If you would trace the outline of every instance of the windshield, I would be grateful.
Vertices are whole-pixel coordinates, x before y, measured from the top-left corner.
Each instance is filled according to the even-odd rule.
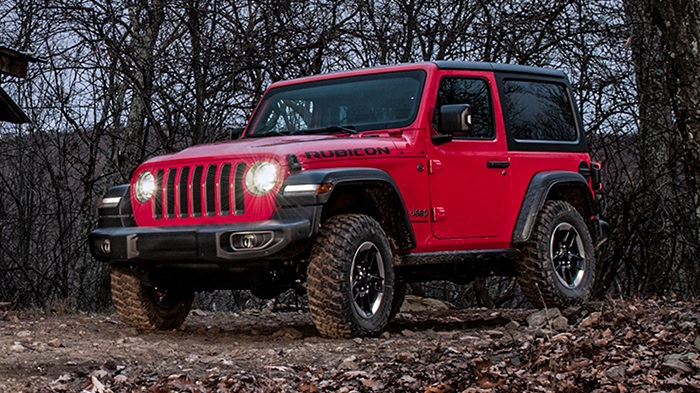
[[[421,70],[405,71],[350,77],[286,86],[270,90],[264,98],[245,137],[257,137],[282,135],[321,133],[350,133],[391,128],[405,127],[413,123],[417,113],[425,78],[425,72]]]

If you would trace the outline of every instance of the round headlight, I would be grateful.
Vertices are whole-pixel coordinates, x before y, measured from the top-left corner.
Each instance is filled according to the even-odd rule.
[[[138,202],[144,203],[150,200],[154,193],[155,189],[155,179],[152,173],[148,171],[145,171],[140,174],[136,182],[135,187],[135,196]]]
[[[259,161],[252,165],[245,177],[245,184],[249,192],[255,195],[260,196],[264,195],[271,191],[277,183],[278,177],[278,168],[276,164],[266,161]]]

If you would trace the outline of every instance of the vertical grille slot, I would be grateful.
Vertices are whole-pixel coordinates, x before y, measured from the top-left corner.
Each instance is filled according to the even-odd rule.
[[[216,213],[216,177],[217,165],[209,165],[207,168],[205,185],[206,205],[206,216],[214,216]]]
[[[241,162],[236,165],[235,172],[233,187],[234,191],[234,211],[235,215],[240,215],[244,214],[244,190],[243,179],[246,168],[246,164]]]
[[[188,212],[189,204],[189,179],[190,167],[183,167],[180,172],[179,185],[179,218],[187,218],[189,211]]]
[[[226,164],[222,165],[220,174],[219,179],[219,195],[220,213],[222,216],[226,216],[230,214],[231,184],[231,164]]]
[[[166,203],[166,212],[167,218],[175,218],[175,183],[177,172],[177,168],[172,168],[168,170],[165,189]]]
[[[203,166],[195,166],[192,181],[192,217],[201,217],[202,213],[202,178]]]
[[[160,170],[156,171],[155,179],[154,202],[154,216],[157,220],[163,217],[163,178],[164,170]]]
[[[232,163],[195,165],[157,169],[153,171],[155,179],[155,187],[153,199],[153,218],[158,219],[184,219],[220,216],[244,215],[245,192],[244,177],[248,166],[243,162]]]

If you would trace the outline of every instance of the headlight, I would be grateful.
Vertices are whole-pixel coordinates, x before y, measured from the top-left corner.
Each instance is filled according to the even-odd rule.
[[[148,171],[145,171],[140,174],[136,182],[135,187],[135,196],[138,202],[144,203],[150,200],[154,193],[155,189],[155,179],[152,173]]]
[[[277,183],[278,177],[278,168],[276,164],[266,161],[259,161],[252,165],[245,177],[245,184],[249,192],[255,195],[260,196],[264,195],[271,191]]]

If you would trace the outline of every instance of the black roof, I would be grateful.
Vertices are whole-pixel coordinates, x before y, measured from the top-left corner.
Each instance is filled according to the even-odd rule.
[[[566,74],[559,70],[544,68],[519,65],[484,62],[449,61],[435,61],[434,63],[441,69],[470,70],[478,70],[508,73],[513,73],[533,75],[560,78],[566,78]]]

